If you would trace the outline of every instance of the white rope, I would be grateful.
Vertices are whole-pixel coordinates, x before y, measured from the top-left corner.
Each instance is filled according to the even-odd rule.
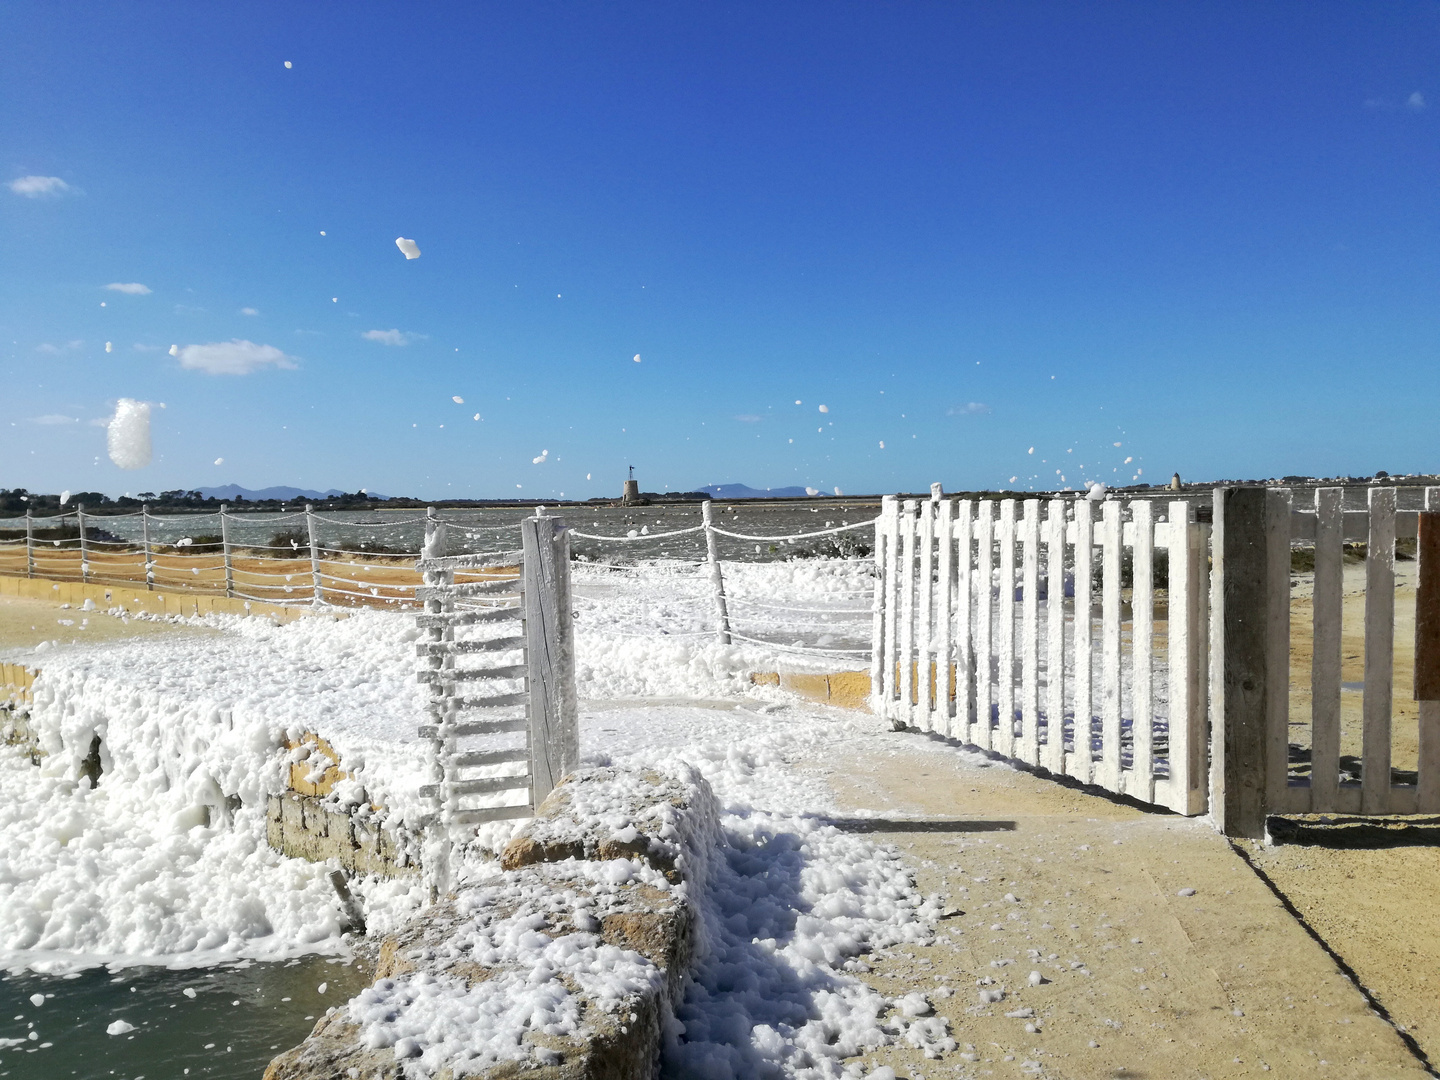
[[[775,610],[792,611],[806,613],[831,614],[854,614],[873,615],[873,608],[807,608],[788,605],[768,603],[727,594],[727,601],[731,603],[737,603]]]
[[[715,533],[734,539],[758,541],[798,540],[821,536],[830,535],[867,528],[873,528],[875,522],[881,519],[877,518],[853,524],[810,532],[797,534],[766,536],[734,533],[717,527],[712,527]]]
[[[872,651],[868,648],[856,649],[831,649],[818,646],[805,646],[785,645],[780,643],[751,638],[736,632],[732,629],[731,634],[732,638],[751,644],[768,648],[805,654],[822,655],[853,655],[858,656],[867,655]]]
[[[349,526],[359,528],[386,528],[408,524],[424,522],[427,518],[421,517],[413,517],[384,522],[357,522],[324,516],[318,512],[314,515],[317,520],[330,525]]]
[[[702,525],[664,533],[653,533],[629,535],[620,537],[582,533],[572,528],[569,533],[575,537],[590,540],[606,542],[629,543],[662,539],[678,536],[688,535],[704,531],[705,527]]]

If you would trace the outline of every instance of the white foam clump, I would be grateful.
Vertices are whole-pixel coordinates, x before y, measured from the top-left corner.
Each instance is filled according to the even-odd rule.
[[[112,342],[106,340],[105,345],[105,352],[110,354],[113,350]]]
[[[38,1007],[43,1006],[46,1000],[44,994],[40,993],[37,993],[30,995],[29,1000],[33,1006]]]
[[[464,398],[459,395],[452,395],[452,401],[457,404],[464,404]]]
[[[532,459],[532,464],[540,464],[545,463],[548,459],[548,449],[543,449],[540,455],[537,456]]]
[[[150,404],[128,398],[121,398],[117,403],[115,414],[108,424],[107,439],[109,458],[120,468],[130,470],[142,468],[150,464],[152,456],[150,425]]]
[[[1104,499],[1107,491],[1106,485],[1102,482],[1095,481],[1093,482],[1087,482],[1088,492],[1087,499],[1091,501],[1100,501]]]
[[[419,259],[421,253],[419,247],[413,239],[398,237],[395,242],[397,247],[404,255],[407,260]]]
[[[342,621],[300,620],[283,628],[260,619],[210,618],[227,632],[48,652],[30,718],[48,755],[38,770],[18,748],[0,751],[0,969],[56,971],[108,963],[189,966],[243,958],[278,959],[310,952],[344,952],[344,918],[324,865],[284,857],[266,845],[265,799],[283,791],[291,760],[280,739],[320,729],[355,777],[338,795],[356,806],[383,805],[399,821],[420,815],[424,751],[414,736],[420,713],[413,673],[414,619],[375,613]],[[416,880],[354,880],[372,930],[392,926],[422,900]],[[93,789],[80,768],[96,736],[100,739],[101,782]]]
[[[106,1034],[112,1036],[126,1034],[135,1030],[135,1026],[122,1019],[117,1019],[109,1024],[106,1028]]]
[[[638,363],[642,362],[640,354],[636,353],[633,358],[633,362]]]

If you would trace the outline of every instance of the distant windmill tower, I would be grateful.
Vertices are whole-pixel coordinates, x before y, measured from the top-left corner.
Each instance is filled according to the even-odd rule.
[[[1181,490],[1182,486],[1180,477],[1177,471],[1172,476],[1169,486],[1170,490],[1177,491]]]
[[[640,501],[640,495],[638,481],[634,479],[634,467],[632,464],[629,468],[629,478],[624,483],[624,490],[622,498],[622,505],[637,505]]]

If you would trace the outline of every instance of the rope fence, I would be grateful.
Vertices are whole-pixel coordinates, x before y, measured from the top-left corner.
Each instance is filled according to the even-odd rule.
[[[424,583],[417,562],[432,553],[448,551],[452,535],[462,550],[494,546],[509,534],[519,539],[520,522],[479,526],[445,519],[432,508],[425,514],[381,522],[347,521],[313,511],[234,515],[226,505],[217,512],[180,517],[151,514],[147,506],[131,514],[87,515],[82,505],[62,514],[0,521],[0,534],[23,523],[24,535],[0,537],[0,574],[139,589],[196,592],[270,604],[321,607],[419,608],[415,590]],[[872,587],[848,587],[786,602],[786,595],[741,569],[766,565],[732,544],[723,562],[716,538],[775,549],[876,528],[874,519],[785,534],[746,533],[716,525],[707,501],[699,525],[652,533],[646,525],[617,536],[571,528],[570,535],[596,550],[575,555],[576,584],[596,595],[574,594],[578,617],[613,616],[602,632],[625,638],[711,640],[827,660],[868,658],[871,606],[857,606],[874,594]],[[517,547],[475,552],[456,573],[456,582],[483,581],[500,568],[513,568],[522,552]],[[386,547],[383,537],[356,543],[349,539],[424,523],[423,551]],[[683,544],[675,554],[645,546],[688,537],[704,542],[704,549]],[[819,552],[863,557],[869,550],[857,545]],[[830,643],[851,638],[866,645],[850,648]],[[256,535],[263,527],[275,530],[267,541]],[[732,608],[740,610],[742,627],[736,629]]]

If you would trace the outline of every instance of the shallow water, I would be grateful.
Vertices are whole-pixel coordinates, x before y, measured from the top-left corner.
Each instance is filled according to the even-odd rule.
[[[77,1077],[86,1080],[195,1077],[258,1080],[271,1058],[301,1041],[328,1008],[341,1005],[373,980],[372,966],[366,958],[348,961],[316,956],[276,963],[241,963],[208,969],[131,968],[112,973],[102,968],[65,976],[25,974],[0,977],[0,1077],[27,1080]],[[134,1031],[108,1036],[106,1028],[119,1019],[133,1025]],[[36,993],[46,997],[39,1007],[30,1000]],[[12,1039],[24,1040],[20,1046],[6,1045]]]

